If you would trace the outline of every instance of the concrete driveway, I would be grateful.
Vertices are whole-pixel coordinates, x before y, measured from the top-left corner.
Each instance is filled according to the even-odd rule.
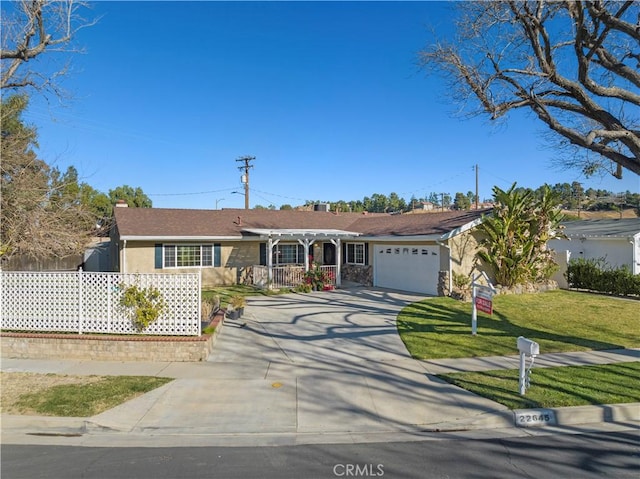
[[[271,414],[279,415],[285,430],[299,434],[313,433],[374,432],[430,429],[429,425],[468,420],[503,407],[428,376],[422,362],[411,359],[397,332],[396,317],[403,307],[425,297],[409,293],[369,288],[355,288],[324,292],[249,298],[242,326],[228,319],[208,361],[219,366],[219,374],[246,382],[233,385],[238,388],[267,388],[271,394],[256,395],[256,389],[242,398],[250,402],[254,412],[267,417]],[[236,427],[246,419],[235,416]],[[225,408],[225,414],[233,415],[233,407]],[[247,380],[257,382],[250,386]]]
[[[403,360],[411,358],[397,333],[396,324],[397,313],[406,305],[425,297],[386,290],[354,289],[302,294],[291,294],[266,297],[249,297],[246,312],[240,322],[247,325],[237,332],[239,322],[225,320],[224,331],[209,361],[242,363],[257,360],[316,368],[323,367],[341,371],[358,363]]]

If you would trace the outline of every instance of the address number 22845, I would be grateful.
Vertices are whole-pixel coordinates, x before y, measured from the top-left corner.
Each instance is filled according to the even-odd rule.
[[[523,427],[553,425],[556,423],[555,418],[555,414],[550,410],[529,410],[525,411],[516,411],[516,426]]]

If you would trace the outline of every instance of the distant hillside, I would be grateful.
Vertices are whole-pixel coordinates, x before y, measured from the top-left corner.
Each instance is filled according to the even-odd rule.
[[[634,209],[630,208],[622,211],[622,216],[620,212],[614,211],[581,211],[579,212],[575,210],[563,210],[564,214],[571,219],[605,219],[628,218],[637,218],[637,216]]]

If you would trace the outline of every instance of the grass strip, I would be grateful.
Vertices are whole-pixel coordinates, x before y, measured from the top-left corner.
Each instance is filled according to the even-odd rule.
[[[15,405],[19,408],[29,410],[41,415],[52,416],[77,417],[89,417],[100,413],[159,387],[171,381],[171,378],[150,377],[142,376],[110,376],[99,381],[86,384],[69,384],[53,386],[43,391],[21,395]]]
[[[502,404],[511,409],[543,408],[640,402],[640,362],[630,362],[602,365],[574,366],[532,369],[529,388],[524,396],[519,395],[519,370],[497,370],[478,372],[456,373],[437,375],[445,381],[481,396]]]
[[[409,305],[400,312],[397,323],[398,331],[408,350],[414,358],[423,359],[471,357],[517,354],[516,340],[517,336],[524,336],[539,343],[541,353],[630,348],[640,347],[640,322],[637,317],[640,302],[584,293],[557,290],[538,294],[500,295],[493,298],[494,314],[490,316],[483,313],[478,313],[478,335],[471,336],[471,304],[445,297],[431,298]]]
[[[273,290],[261,289],[246,285],[238,284],[238,285],[215,287],[202,290],[202,299],[205,300],[216,295],[220,297],[220,304],[222,308],[226,308],[233,296],[241,296],[245,297],[252,296],[272,296],[289,292],[291,292],[291,289]]]

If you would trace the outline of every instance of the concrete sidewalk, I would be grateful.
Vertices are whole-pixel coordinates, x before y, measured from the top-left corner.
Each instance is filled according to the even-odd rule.
[[[267,445],[421,440],[435,436],[441,438],[459,434],[482,436],[497,434],[517,435],[537,433],[552,426],[537,429],[516,427],[515,413],[501,405],[439,380],[435,375],[455,371],[518,368],[518,356],[424,361],[411,359],[396,331],[395,319],[400,308],[416,299],[406,294],[387,291],[358,290],[304,295],[289,295],[251,299],[246,307],[245,326],[227,320],[221,331],[208,362],[182,363],[23,360],[2,358],[1,371],[49,373],[71,375],[140,375],[176,378],[172,382],[142,396],[91,418],[50,418],[2,414],[2,443],[26,444],[49,442],[101,446],[145,445]],[[636,428],[640,419],[640,404],[555,409],[558,426],[623,423]],[[640,349],[558,354],[544,354],[536,358],[535,367],[640,361]]]
[[[274,361],[265,364],[249,361],[239,365],[226,365],[212,362],[198,363],[162,363],[22,360],[2,359],[2,370],[8,372],[32,372],[74,375],[145,375],[176,378],[173,382],[92,418],[66,418],[2,415],[2,443],[32,444],[57,436],[66,436],[63,442],[88,445],[187,445],[267,445],[329,442],[333,443],[423,439],[433,433],[468,431],[473,434],[498,431],[502,434],[523,434],[523,430],[515,429],[514,412],[500,405],[440,381],[431,374],[462,370],[481,370],[518,367],[516,357],[428,361],[401,360],[368,364],[345,364],[342,373],[325,367],[300,366]],[[602,423],[625,423],[638,425],[640,418],[640,403],[618,405],[559,408],[554,410],[558,426],[572,426]],[[640,359],[639,350],[594,351],[596,352],[542,355],[535,361],[538,366],[554,366],[632,361]]]

